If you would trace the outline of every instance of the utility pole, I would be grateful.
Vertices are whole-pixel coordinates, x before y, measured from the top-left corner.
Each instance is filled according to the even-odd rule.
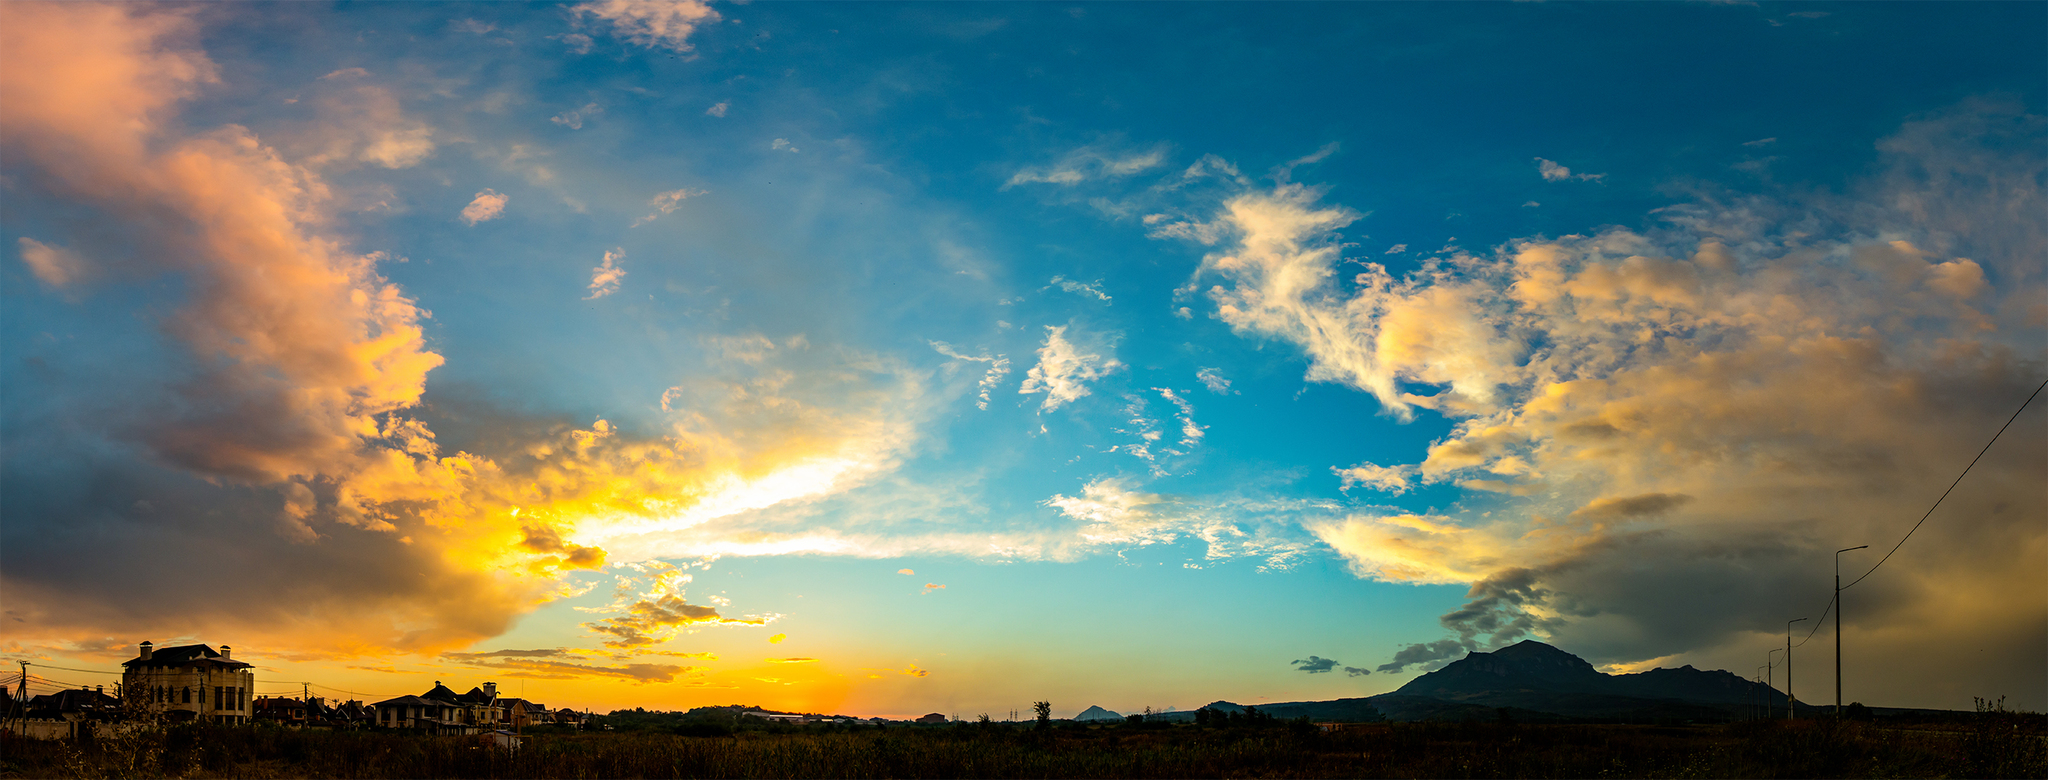
[[[1867,545],[1838,550],[1835,555],[1835,605],[1837,621],[1836,644],[1836,690],[1835,717],[1839,720],[1842,713],[1842,668],[1841,641],[1845,626],[1844,613],[1844,605],[1841,598],[1840,555],[1844,552],[1866,549]]]
[[[1801,618],[1787,622],[1787,643],[1785,651],[1787,656],[1787,676],[1788,720],[1796,719],[1796,698],[1793,691],[1792,664],[1792,651],[1791,632],[1793,624],[1807,620],[1809,618]]]
[[[1775,692],[1774,681],[1774,673],[1775,665],[1771,658],[1778,650],[1774,648],[1767,653],[1766,678],[1765,708],[1767,714],[1771,707],[1768,701],[1768,693]]]

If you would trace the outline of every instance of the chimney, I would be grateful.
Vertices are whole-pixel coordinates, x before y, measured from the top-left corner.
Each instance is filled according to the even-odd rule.
[[[153,644],[149,641],[144,641],[140,643],[139,652],[140,660],[147,661],[151,660],[153,653]]]
[[[493,682],[485,682],[482,686],[483,691],[487,697],[494,699],[497,697],[497,685]]]
[[[224,660],[231,660],[231,647],[224,644],[221,648],[221,655]]]

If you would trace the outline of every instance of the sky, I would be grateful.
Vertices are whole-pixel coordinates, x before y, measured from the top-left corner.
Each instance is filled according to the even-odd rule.
[[[2038,3],[833,4],[592,0],[566,3],[0,4],[0,660],[29,660],[46,684],[108,684],[139,643],[228,645],[258,668],[258,692],[369,699],[485,683],[552,707],[665,709],[724,704],[870,716],[1055,714],[1373,696],[1473,652],[1538,638],[1615,673],[1687,664],[1752,676],[1792,634],[1798,696],[1830,703],[1840,614],[1845,702],[1967,709],[1975,695],[2048,709],[2048,402],[2037,400],[1982,450],[2048,375],[2048,7]]]

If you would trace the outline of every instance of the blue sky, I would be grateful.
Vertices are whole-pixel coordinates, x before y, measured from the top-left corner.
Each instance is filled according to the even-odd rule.
[[[10,5],[5,138],[4,569],[13,656],[109,669],[141,640],[231,643],[274,678],[399,694],[440,678],[517,679],[551,704],[672,708],[731,701],[855,714],[1004,713],[1050,698],[1059,712],[1373,695],[1470,651],[1539,637],[1616,671],[1685,664],[1747,672],[1789,619],[1824,609],[1833,548],[1894,543],[2048,371],[2042,228],[2044,8],[2037,4],[746,4],[601,0],[579,4]],[[1867,644],[1846,696],[1879,704],[1960,707],[1977,694],[2044,706],[2048,611],[2043,578],[2042,415],[2031,408],[1936,517],[1848,602]],[[1310,655],[1341,660],[1330,673],[1297,669]]]

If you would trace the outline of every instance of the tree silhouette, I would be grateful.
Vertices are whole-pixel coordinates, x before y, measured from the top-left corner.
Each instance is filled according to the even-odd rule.
[[[1048,729],[1050,725],[1050,718],[1051,706],[1048,702],[1041,701],[1033,703],[1033,708],[1036,715],[1036,728],[1040,730]]]

